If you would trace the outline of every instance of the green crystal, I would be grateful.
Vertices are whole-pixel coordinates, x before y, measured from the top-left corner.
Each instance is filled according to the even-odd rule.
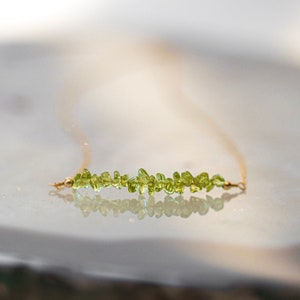
[[[122,175],[120,181],[120,182],[123,187],[127,187],[127,185],[129,177],[126,173],[125,175]]]
[[[214,185],[212,181],[209,181],[209,183],[206,187],[206,192],[210,192],[214,187]]]
[[[75,176],[74,180],[74,182],[76,177],[76,183],[74,187],[76,190],[76,185],[78,189],[79,188],[88,187],[90,183],[91,175],[91,173],[86,169],[84,169],[82,173]]]
[[[92,176],[89,170],[88,169],[84,169],[82,173],[81,178],[83,180],[87,180],[91,179]]]
[[[150,176],[149,175],[143,168],[140,168],[138,171],[138,175],[139,177],[144,179],[146,182],[146,180],[148,181]]]
[[[165,181],[165,183],[164,188],[166,193],[169,194],[173,194],[174,192],[174,183],[172,178],[167,178]]]
[[[157,173],[156,176],[156,181],[155,190],[156,192],[160,192],[163,188],[164,190],[165,182],[165,176],[161,173]]]
[[[100,189],[101,188],[101,184],[99,179],[97,175],[95,174],[91,177],[90,182],[90,186],[96,191]]]
[[[194,179],[192,175],[189,171],[185,171],[187,172],[183,172],[181,175],[182,181],[184,185],[188,187],[191,186],[192,182],[193,184]]]
[[[144,194],[145,193],[146,185],[142,185],[138,184],[138,188],[139,194]]]
[[[204,172],[202,173],[196,177],[197,183],[200,185],[198,185],[200,189],[205,188],[210,184],[210,182],[208,173]]]
[[[175,181],[180,181],[181,179],[179,172],[177,172],[177,171],[173,173],[173,177],[175,183]]]
[[[183,194],[184,192],[185,187],[183,183],[181,182],[177,182],[175,183],[174,184],[174,192],[179,194]]]
[[[174,186],[174,192],[177,193],[182,194],[184,191],[185,187],[182,181],[181,180],[180,174],[178,172],[174,172],[173,174]]]
[[[194,193],[200,191],[200,187],[196,185],[194,184],[195,183],[191,184],[190,188],[190,192]]]
[[[81,173],[77,173],[74,178],[74,182],[78,181],[78,179],[79,181],[81,177]]]
[[[138,174],[139,193],[142,194],[145,192],[145,189],[148,184],[149,179],[150,177],[148,173],[143,169],[141,169],[143,168],[139,169]]]
[[[193,178],[193,182],[190,187],[190,191],[194,193],[195,192],[197,192],[201,190],[202,188],[202,187],[199,181],[199,175]]]
[[[156,184],[156,180],[154,176],[152,174],[149,178],[148,185],[148,193],[149,195],[153,195],[155,191]]]
[[[119,172],[118,171],[114,171],[114,176],[112,180],[112,186],[118,189],[121,189],[121,177]]]
[[[81,188],[80,182],[81,174],[79,173],[77,174],[76,174],[74,178],[74,182],[72,186],[73,189],[76,189]]]
[[[89,182],[91,178],[91,173],[86,169],[84,169],[82,173],[81,177],[79,181],[81,186],[83,187],[87,187],[89,186]]]
[[[128,188],[128,191],[131,193],[133,193],[137,191],[138,186],[138,182],[136,177],[131,178],[129,179],[127,184]]]
[[[112,183],[112,179],[110,174],[108,174],[110,173],[106,171],[102,173],[101,172],[100,178],[101,182],[103,186],[104,187],[109,187]]]
[[[217,174],[218,175],[214,175],[211,179],[214,185],[218,187],[223,187],[225,182],[225,179],[221,176]]]

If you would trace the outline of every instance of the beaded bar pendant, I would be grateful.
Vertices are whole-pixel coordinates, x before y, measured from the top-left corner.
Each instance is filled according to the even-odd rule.
[[[71,187],[76,190],[80,188],[85,188],[90,187],[96,191],[99,191],[103,188],[113,187],[118,189],[127,188],[130,193],[138,192],[143,195],[147,191],[149,195],[153,195],[156,192],[165,191],[165,193],[170,194],[176,193],[180,194],[184,193],[186,187],[193,193],[197,192],[204,189],[206,192],[210,192],[215,187],[220,187],[224,189],[228,189],[232,187],[238,187],[242,190],[246,189],[242,183],[234,184],[225,180],[221,175],[215,175],[210,178],[208,173],[204,172],[194,177],[188,170],[182,173],[176,172],[175,171],[172,178],[168,177],[161,173],[157,173],[156,175],[150,175],[142,168],[138,170],[138,175],[130,178],[128,174],[121,175],[118,171],[114,171],[113,177],[108,171],[104,172],[99,175],[95,174],[92,175],[88,169],[84,169],[82,173],[78,173],[74,178],[67,178],[65,181],[51,184],[58,189],[61,189],[65,187]]]

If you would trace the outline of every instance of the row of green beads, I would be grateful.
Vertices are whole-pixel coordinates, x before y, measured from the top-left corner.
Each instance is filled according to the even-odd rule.
[[[159,192],[163,190],[168,194],[179,193],[177,194],[182,194],[187,186],[192,193],[205,189],[207,193],[215,187],[223,187],[225,183],[224,178],[219,175],[214,175],[210,179],[208,173],[204,172],[194,177],[188,170],[180,174],[179,172],[174,172],[173,178],[166,178],[166,176],[158,172],[156,176],[148,174],[142,167],[138,172],[137,176],[129,178],[128,174],[122,175],[117,171],[115,171],[112,177],[109,172],[102,172],[99,176],[96,174],[92,175],[89,170],[85,169],[74,177],[73,189],[76,189],[90,186],[97,191],[104,187],[109,187],[111,186],[120,189],[125,186],[131,194],[137,191],[142,195],[147,190],[149,195],[153,195],[155,192]]]

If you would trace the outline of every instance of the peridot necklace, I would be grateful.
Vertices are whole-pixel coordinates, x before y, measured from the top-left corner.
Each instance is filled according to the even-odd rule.
[[[175,193],[182,194],[184,193],[186,189],[193,193],[204,190],[209,193],[214,187],[222,188],[226,190],[235,187],[245,190],[246,186],[244,182],[234,183],[224,179],[221,175],[213,175],[211,178],[208,173],[203,172],[198,175],[194,176],[188,171],[182,173],[174,172],[172,177],[168,177],[161,173],[157,173],[156,175],[149,175],[146,170],[140,168],[137,175],[132,177],[127,174],[121,175],[118,171],[114,171],[113,175],[106,171],[105,171],[98,175],[92,174],[86,167],[81,173],[77,173],[74,177],[69,177],[62,181],[51,184],[58,189],[69,188],[77,189],[90,187],[96,191],[99,191],[103,188],[113,187],[119,189],[123,187],[128,189],[128,192],[133,193],[138,191],[141,195],[147,191],[150,196],[157,192],[163,191],[170,195]]]
[[[126,188],[129,193],[136,193],[143,194],[147,191],[149,195],[162,191],[170,195],[175,193],[182,194],[188,189],[192,194],[203,190],[206,192],[210,192],[214,187],[221,188],[228,190],[235,187],[245,191],[246,187],[246,170],[244,162],[240,155],[238,155],[241,175],[242,180],[236,184],[224,179],[225,178],[218,174],[211,176],[206,172],[202,172],[196,176],[192,175],[190,171],[181,172],[174,172],[172,177],[169,177],[161,173],[157,173],[154,175],[150,175],[145,169],[140,168],[136,176],[130,176],[127,174],[122,174],[118,171],[116,171],[112,174],[106,171],[99,174],[93,174],[85,167],[73,177],[68,177],[63,181],[57,182],[50,184],[59,190],[66,188],[71,188],[75,190],[82,188],[91,188],[97,192],[104,188],[113,187],[117,189]],[[83,155],[85,156],[84,163],[89,161],[89,151],[83,151]],[[86,141],[82,144],[89,145]],[[234,150],[238,151],[235,147]]]
[[[213,124],[216,130],[223,139],[235,157],[238,162],[240,171],[241,181],[237,183],[233,183],[220,175],[209,176],[208,172],[202,172],[193,176],[189,170],[181,173],[175,171],[171,177],[161,173],[156,173],[155,175],[149,174],[145,169],[140,168],[136,175],[122,174],[117,170],[112,174],[106,171],[99,174],[93,174],[85,167],[89,164],[90,158],[90,153],[89,144],[87,138],[80,129],[70,125],[72,136],[82,145],[83,163],[79,171],[75,176],[66,178],[65,180],[50,184],[59,190],[66,188],[71,188],[74,190],[91,187],[94,191],[99,191],[104,188],[113,187],[117,189],[125,188],[130,193],[136,193],[143,194],[147,191],[149,195],[162,191],[170,195],[175,193],[182,194],[186,191],[193,193],[201,191],[209,192],[214,188],[221,188],[227,190],[233,188],[238,188],[241,190],[246,190],[246,168],[244,160],[242,156],[230,138],[215,124]],[[69,119],[67,123],[74,124],[74,120]]]

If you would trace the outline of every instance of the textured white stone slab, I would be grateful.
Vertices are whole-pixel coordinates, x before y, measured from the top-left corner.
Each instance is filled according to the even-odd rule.
[[[92,51],[88,54],[66,47],[62,49],[56,45],[14,45],[0,46],[0,133],[1,139],[0,251],[3,259],[64,268],[96,275],[176,283],[224,285],[241,280],[272,280],[299,284],[300,172],[300,119],[300,70],[289,66],[243,59],[182,53],[181,82],[186,98],[175,100],[177,84],[164,73],[168,66],[159,66],[157,57],[150,61],[149,53],[132,69],[128,68],[135,55],[130,56],[122,68],[115,65],[126,57],[121,47],[110,57],[113,68],[111,77],[103,52]],[[220,173],[233,180],[239,180],[237,164],[206,121],[205,116],[211,116],[233,139],[246,159],[249,175],[247,192],[228,201],[221,191],[214,191],[210,200],[200,193],[201,203],[210,206],[207,214],[192,213],[187,219],[179,216],[145,217],[141,220],[135,213],[125,212],[116,217],[110,212],[107,217],[93,211],[93,193],[85,191],[91,199],[72,198],[68,191],[61,192],[60,197],[51,194],[48,184],[72,174],[80,164],[81,157],[80,148],[64,131],[56,115],[56,101],[70,76],[69,69],[75,77],[80,73],[78,84],[92,73],[93,85],[87,85],[78,98],[74,111],[77,119],[89,138],[93,153],[91,167],[94,172],[119,170],[133,174],[142,166],[153,173],[161,171],[171,175],[173,171],[189,169],[194,173],[204,170]],[[122,191],[105,191],[100,197],[110,199],[139,198]],[[156,201],[163,200],[164,195],[158,195]],[[62,112],[64,105],[59,104],[58,109]]]

